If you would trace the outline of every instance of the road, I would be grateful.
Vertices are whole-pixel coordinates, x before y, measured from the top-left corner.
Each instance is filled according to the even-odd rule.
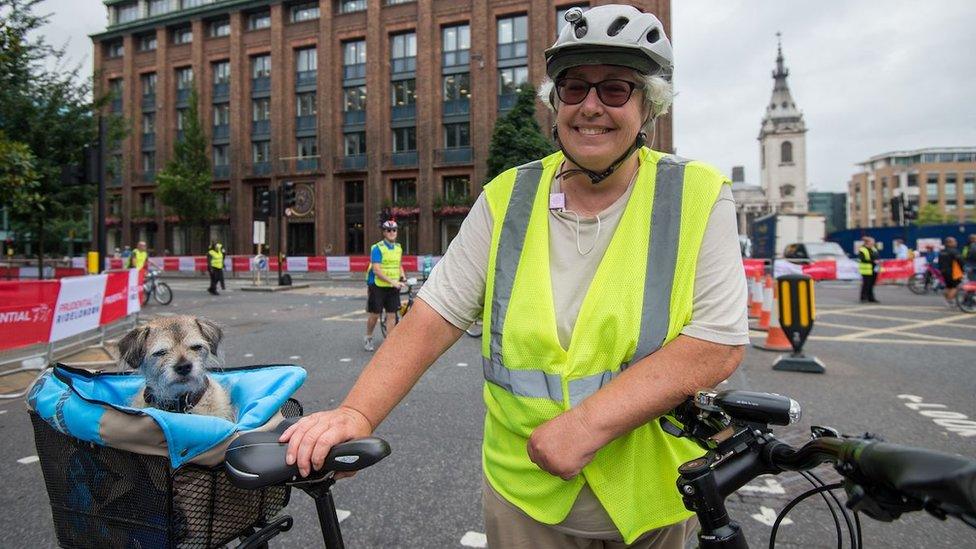
[[[770,367],[777,355],[750,348],[742,365],[722,387],[777,392],[791,396],[804,406],[802,423],[780,432],[787,441],[803,442],[811,425],[831,425],[848,434],[880,433],[889,441],[976,456],[976,431],[963,422],[947,427],[936,422],[941,417],[976,419],[976,360],[976,317],[944,308],[935,296],[913,296],[903,287],[879,287],[880,305],[857,305],[857,286],[825,282],[817,287],[817,321],[805,351],[822,359],[828,371],[822,375],[772,371]],[[434,365],[376,433],[390,442],[394,452],[386,461],[333,488],[338,508],[349,512],[341,524],[348,547],[482,547],[480,450],[484,409],[481,397],[482,380],[478,341],[464,336]],[[273,294],[241,292],[237,288],[246,282],[234,280],[221,296],[209,296],[203,279],[170,280],[177,297],[170,307],[149,306],[147,315],[185,313],[209,317],[226,327],[225,351],[228,365],[295,363],[308,369],[308,380],[296,395],[308,412],[338,404],[371,355],[362,350],[365,298],[359,281],[315,282],[308,288]],[[0,548],[56,546],[49,506],[23,402],[0,403],[0,468],[5,487],[0,496]],[[871,546],[946,548],[973,547],[976,533],[957,521],[941,522],[925,514],[914,514],[889,525],[863,519],[864,539]],[[741,523],[754,547],[766,546],[772,517],[807,486],[797,475],[760,479],[730,498],[730,513]],[[836,547],[833,521],[818,498],[797,506],[777,536],[781,547]],[[304,494],[294,490],[287,512],[295,517],[297,527],[276,539],[276,547],[314,547],[322,545],[313,504]],[[831,469],[823,468],[825,478],[837,478]],[[946,417],[931,411],[955,412]]]

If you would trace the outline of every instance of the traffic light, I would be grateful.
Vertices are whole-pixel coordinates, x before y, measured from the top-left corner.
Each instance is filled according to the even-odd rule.
[[[890,199],[890,205],[891,219],[894,224],[898,226],[904,225],[905,214],[903,197],[899,195],[900,196],[895,196]]]
[[[269,190],[262,190],[259,195],[257,209],[258,214],[261,216],[266,217],[270,216],[275,209],[275,194]]]
[[[282,193],[284,208],[294,208],[296,205],[296,196],[295,183],[292,181],[286,181],[282,183]]]

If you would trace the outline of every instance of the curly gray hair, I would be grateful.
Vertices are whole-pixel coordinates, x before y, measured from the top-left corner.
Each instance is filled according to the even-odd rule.
[[[642,89],[643,103],[642,107],[650,114],[650,120],[667,113],[672,103],[674,95],[672,84],[667,80],[659,76],[640,75],[635,72],[635,76],[643,83]],[[555,113],[559,97],[554,93],[554,82],[547,77],[539,86],[537,97]]]

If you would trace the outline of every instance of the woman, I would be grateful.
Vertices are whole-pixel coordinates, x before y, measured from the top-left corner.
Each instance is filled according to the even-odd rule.
[[[630,6],[607,5],[588,10],[570,9],[565,16],[568,23],[546,55],[548,79],[539,93],[557,114],[553,133],[561,150],[546,158],[503,173],[487,185],[446,254],[420,292],[413,310],[376,354],[339,408],[311,415],[286,431],[281,440],[289,441],[288,462],[296,462],[303,474],[321,463],[332,444],[371,433],[425,371],[480,314],[486,327],[482,343],[486,405],[483,506],[490,547],[681,547],[695,524],[674,487],[678,465],[701,454],[692,444],[665,435],[656,420],[701,388],[716,386],[736,369],[748,338],[744,275],[740,258],[729,181],[709,166],[668,156],[645,147],[643,128],[668,110],[671,100],[672,50],[659,20]]]

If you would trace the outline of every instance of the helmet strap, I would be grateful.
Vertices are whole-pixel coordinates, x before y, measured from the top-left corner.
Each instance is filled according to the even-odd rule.
[[[555,177],[562,177],[568,174],[581,173],[587,176],[593,185],[597,184],[611,176],[620,165],[625,161],[637,150],[646,144],[647,137],[644,131],[639,131],[633,144],[621,155],[605,170],[601,172],[590,170],[574,159],[562,145],[559,139],[556,125],[552,125],[552,130],[553,138],[559,146],[565,157],[571,161],[577,168],[568,169],[558,173]]]

